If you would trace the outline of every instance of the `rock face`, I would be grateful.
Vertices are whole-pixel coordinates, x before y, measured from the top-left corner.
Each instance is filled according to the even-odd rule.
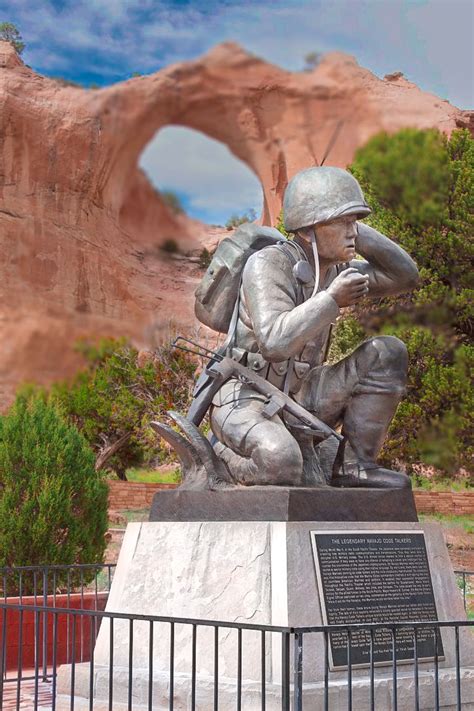
[[[45,382],[72,373],[79,363],[71,345],[80,334],[127,335],[146,341],[155,330],[164,330],[171,317],[180,327],[192,324],[192,292],[201,274],[196,264],[160,259],[158,245],[173,239],[184,252],[199,251],[210,235],[205,226],[169,211],[137,165],[143,148],[160,128],[173,124],[196,129],[226,144],[260,179],[264,195],[263,223],[273,224],[279,212],[285,184],[296,171],[320,160],[339,120],[345,122],[326,163],[345,167],[358,147],[379,130],[394,131],[404,126],[437,127],[448,133],[457,126],[474,126],[474,116],[422,91],[398,74],[380,80],[347,55],[331,54],[311,73],[290,73],[250,55],[232,43],[221,45],[196,61],[173,65],[152,75],[137,78],[100,90],[82,90],[38,75],[24,65],[8,43],[0,42],[1,161],[0,178],[1,299],[2,345],[0,353],[0,403],[10,401],[15,384],[27,378]]]

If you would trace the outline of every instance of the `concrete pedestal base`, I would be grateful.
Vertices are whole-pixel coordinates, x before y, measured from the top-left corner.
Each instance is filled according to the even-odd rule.
[[[436,524],[401,523],[285,522],[165,522],[128,524],[107,607],[109,611],[291,627],[321,625],[322,620],[310,539],[310,530],[424,530],[439,620],[459,620],[464,618],[461,595],[456,585],[440,527]],[[303,673],[305,709],[318,710],[323,704],[324,656],[322,634],[306,634],[304,641]],[[243,631],[242,639],[243,710],[261,709],[261,632]],[[213,708],[214,629],[197,626],[196,641],[196,708],[207,711]],[[236,705],[236,679],[238,674],[237,631],[222,627],[219,631],[219,709],[234,709]],[[174,630],[175,709],[190,709],[192,649],[192,627],[176,623]],[[156,621],[153,640],[153,708],[164,709],[169,705],[170,624]],[[149,656],[149,622],[136,621],[133,626],[133,709],[147,708]],[[128,621],[116,619],[114,623],[114,710],[127,701],[130,627]],[[264,657],[268,711],[281,708],[281,634],[267,633]],[[109,656],[109,620],[103,620],[95,649],[94,670],[94,709],[107,708]],[[440,664],[441,708],[455,708],[455,639],[451,629],[442,632],[445,658]],[[463,697],[463,709],[474,708],[474,638],[469,630],[462,630],[460,636]],[[414,709],[414,665],[409,663],[398,667],[398,709]],[[390,667],[377,667],[376,672],[376,709],[390,709],[393,691]],[[347,708],[347,672],[330,672],[330,709]],[[420,663],[420,709],[434,708],[433,663]],[[368,669],[353,669],[353,708],[364,710],[369,704]],[[89,686],[89,665],[80,665],[76,671],[76,708],[80,708],[80,697],[87,698]],[[68,667],[60,670],[59,691],[68,695],[70,687]]]
[[[440,708],[444,711],[456,711],[456,675],[454,669],[444,669],[439,672]],[[397,684],[398,711],[413,711],[416,707],[414,674],[399,672]],[[74,708],[78,711],[89,711],[89,664],[79,664],[76,669]],[[375,684],[375,710],[380,711],[389,711],[393,709],[393,686],[391,675],[385,674],[377,676]],[[146,670],[133,670],[133,711],[149,711],[148,698],[148,676]],[[115,667],[113,705],[114,711],[128,711],[128,669]],[[422,671],[419,676],[419,711],[433,711],[435,707],[435,689],[434,674]],[[189,675],[180,674],[175,677],[174,692],[174,711],[191,711],[191,680]],[[214,686],[213,677],[198,676],[196,692],[196,710],[201,711],[212,711],[214,707]],[[169,711],[169,678],[167,674],[154,674],[153,683],[152,708],[156,711]],[[94,711],[109,711],[108,696],[108,669],[102,668],[95,673],[94,684]],[[348,685],[346,680],[330,681],[329,690],[329,711],[344,711],[348,709]],[[236,711],[237,688],[235,679],[220,678],[219,683],[219,711]],[[263,708],[260,685],[255,682],[244,681],[242,687],[242,710],[247,711],[259,711]],[[324,711],[324,684],[306,684],[303,688],[304,709],[310,711]],[[352,682],[352,710],[357,711],[370,711],[368,679],[360,678]],[[461,707],[463,711],[474,711],[474,670],[461,668],[460,673],[463,692]],[[66,668],[61,668],[59,680],[59,693],[56,706],[57,711],[70,711],[70,680]],[[268,683],[266,687],[266,711],[282,711],[281,686]]]

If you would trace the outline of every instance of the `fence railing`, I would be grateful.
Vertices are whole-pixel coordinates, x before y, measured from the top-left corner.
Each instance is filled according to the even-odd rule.
[[[41,676],[44,681],[49,676],[48,666],[51,662],[53,653],[52,628],[44,614],[41,619],[41,628],[37,628],[35,622],[35,612],[36,607],[80,610],[91,609],[96,611],[105,609],[116,565],[112,564],[77,564],[67,565],[0,567],[0,601],[9,606],[23,606],[24,610],[16,622],[11,615],[1,627],[2,641],[6,651],[2,666],[4,679],[12,668],[17,667],[17,659],[13,659],[13,654],[18,652],[21,663],[20,667],[34,668],[37,659],[40,659]],[[54,650],[58,663],[69,663],[71,656],[72,618],[66,617],[61,632],[61,644]],[[91,637],[91,631],[82,617],[77,636],[83,658],[85,646]]]
[[[0,664],[4,671],[0,678],[0,709],[23,709],[25,688],[30,688],[29,708],[37,710],[46,685],[51,711],[66,707],[72,711],[79,700],[93,710],[95,706],[117,710],[138,708],[175,710],[182,707],[203,711],[230,708],[269,711],[302,711],[369,708],[373,710],[440,708],[444,697],[460,711],[465,703],[474,701],[472,670],[463,667],[473,662],[474,622],[466,621],[321,626],[298,628],[161,616],[155,616],[31,605],[0,603],[1,636],[0,641]],[[67,664],[60,669],[61,629],[69,628]],[[33,646],[32,667],[25,657],[27,626],[33,623]],[[341,637],[346,650],[335,671],[331,663],[336,641],[341,651]],[[18,644],[7,646],[7,631],[9,624],[18,630]],[[43,630],[48,630],[50,642],[45,651],[42,641]],[[368,661],[362,668],[354,661],[364,653]],[[428,658],[421,650],[428,640],[431,645]],[[376,661],[381,649],[385,655],[385,664]],[[80,634],[81,626],[89,631],[87,639]],[[5,705],[6,689],[10,706]]]
[[[137,707],[137,694],[142,696],[140,708],[174,710],[189,695],[192,710],[213,711],[230,706],[241,709],[312,711],[316,709],[349,708],[392,709],[405,708],[407,685],[411,690],[410,709],[441,708],[447,693],[455,709],[474,702],[473,674],[474,660],[474,621],[393,623],[296,628],[104,612],[116,565],[28,566],[0,569],[0,681],[0,710],[40,709],[41,696],[47,694],[50,709],[74,709],[75,697],[87,697],[88,708],[131,709]],[[467,613],[474,604],[474,571],[455,571]],[[380,666],[378,653],[385,647],[385,662]],[[337,639],[339,662],[332,658]],[[463,665],[471,666],[470,676],[464,672]],[[367,663],[360,667],[361,652]],[[427,656],[426,645],[431,645],[431,656]]]
[[[55,602],[57,595],[65,595],[106,592],[110,590],[116,564],[99,563],[101,564],[40,565],[5,567],[0,567],[0,598],[3,597],[4,601],[13,597],[17,597],[20,603],[26,596],[34,598],[35,604],[46,603],[46,599],[52,596]]]

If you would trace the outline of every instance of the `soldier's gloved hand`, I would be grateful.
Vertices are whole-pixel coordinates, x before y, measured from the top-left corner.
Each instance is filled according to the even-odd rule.
[[[368,285],[369,277],[360,273],[357,269],[350,267],[341,272],[328,287],[327,292],[335,300],[339,307],[350,306],[368,294]]]

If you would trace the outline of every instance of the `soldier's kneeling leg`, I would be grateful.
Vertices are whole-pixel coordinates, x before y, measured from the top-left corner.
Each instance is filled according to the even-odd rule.
[[[252,398],[247,400],[241,391],[239,400],[212,408],[211,417],[211,425],[213,432],[219,441],[214,447],[217,454],[226,464],[232,476],[237,483],[248,485],[258,485],[301,486],[303,475],[303,460],[299,445],[278,416],[266,420],[262,413],[264,404],[261,400]]]
[[[351,354],[337,363],[315,370],[313,380],[309,379],[301,394],[302,404],[311,409],[324,421],[334,427],[342,422],[342,432],[350,444],[348,464],[354,458],[360,469],[368,473],[361,485],[402,488],[410,486],[410,480],[403,474],[381,468],[377,463],[377,457],[386,436],[389,425],[405,389],[408,359],[405,345],[399,339],[389,336],[380,336],[364,342]]]
[[[392,336],[380,336],[365,342],[352,354],[357,375],[356,382],[344,415],[344,431],[355,446],[361,461],[374,461],[383,443],[390,423],[399,402],[405,391],[408,361],[407,350],[402,341]]]

